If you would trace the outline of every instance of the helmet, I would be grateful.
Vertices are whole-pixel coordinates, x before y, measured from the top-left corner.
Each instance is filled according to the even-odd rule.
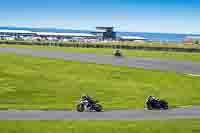
[[[152,96],[152,95],[148,97],[150,98],[154,97]]]
[[[148,99],[148,100],[152,100],[153,98],[153,96],[149,96]]]
[[[153,96],[149,96],[148,99],[149,100],[155,100],[157,98]]]
[[[88,96],[85,94],[84,93],[81,97],[81,99],[86,99]]]

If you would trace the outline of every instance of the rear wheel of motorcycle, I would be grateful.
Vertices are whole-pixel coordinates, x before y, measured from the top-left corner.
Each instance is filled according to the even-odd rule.
[[[165,104],[163,108],[165,110],[169,109],[168,104]]]
[[[160,102],[162,106],[163,109],[166,110],[169,108],[168,103],[164,100],[160,100]]]
[[[97,112],[101,112],[103,109],[103,108],[100,104],[96,104],[98,105],[95,105],[95,109]]]
[[[82,104],[78,104],[76,108],[78,112],[83,112],[84,110],[84,105]]]

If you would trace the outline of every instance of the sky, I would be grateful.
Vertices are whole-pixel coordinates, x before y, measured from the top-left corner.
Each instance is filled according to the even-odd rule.
[[[81,29],[86,29],[90,30],[95,29],[96,26],[114,26],[117,31],[142,32],[162,32],[173,33],[200,33],[200,0],[3,0],[0,4],[0,26],[32,27],[49,28]]]

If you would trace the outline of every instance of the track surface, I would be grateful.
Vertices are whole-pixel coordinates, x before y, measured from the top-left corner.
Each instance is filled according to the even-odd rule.
[[[110,64],[118,66],[126,66],[131,67],[148,69],[152,70],[171,71],[182,73],[191,74],[195,74],[200,75],[200,63],[196,62],[186,61],[166,60],[157,59],[149,58],[143,58],[129,57],[123,58],[117,57],[119,58],[109,55],[102,55],[90,54],[78,53],[66,52],[56,51],[36,50],[29,49],[13,48],[0,48],[0,53],[15,53],[21,55],[29,55],[39,57],[57,58],[61,58],[67,60],[78,60],[82,62],[96,63],[99,64]]]
[[[96,113],[98,112],[87,112],[81,113],[73,111],[13,111],[0,111],[0,120],[150,120],[171,119],[200,119],[200,107],[192,107],[188,108],[182,108],[172,109],[164,111],[157,111],[137,110],[120,110],[104,112]]]

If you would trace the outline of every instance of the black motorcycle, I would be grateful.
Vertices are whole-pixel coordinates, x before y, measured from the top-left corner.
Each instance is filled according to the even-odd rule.
[[[114,52],[114,56],[118,57],[122,57],[123,56],[121,52],[118,50],[117,50]]]
[[[157,100],[148,100],[146,103],[147,109],[150,110],[156,109],[161,110],[161,109],[166,110],[169,108],[168,103],[167,101],[163,100],[155,99]]]
[[[104,109],[103,108],[100,104],[96,104],[99,102],[97,101],[95,101],[95,102],[91,104],[86,100],[80,100],[80,101],[76,108],[78,112],[82,112],[86,111],[93,112],[100,112]]]

